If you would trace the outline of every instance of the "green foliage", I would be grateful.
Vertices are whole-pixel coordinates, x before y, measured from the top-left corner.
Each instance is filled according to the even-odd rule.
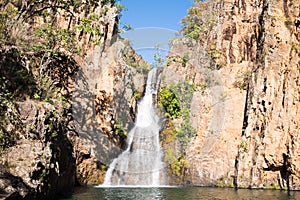
[[[47,75],[46,74],[43,78],[39,76],[36,77],[37,86],[37,90],[35,94],[34,95],[34,99],[38,100],[42,100],[46,102],[48,102],[55,99],[58,100],[56,98],[59,92],[60,88],[54,86],[54,80],[53,80]]]
[[[116,4],[115,5],[116,9],[117,8],[118,13],[120,13],[125,10],[127,10],[125,6],[119,3],[118,3]]]
[[[57,56],[59,51],[65,51],[72,54],[75,53],[79,53],[79,48],[77,45],[75,37],[75,32],[67,29],[57,27],[50,24],[45,24],[35,30],[34,35],[37,38],[42,38],[42,40],[40,40],[34,44],[33,44],[32,48],[35,52],[36,51],[48,52],[55,56]]]
[[[208,68],[212,69],[212,70],[216,69],[220,69],[226,65],[227,64],[219,62],[219,59],[222,55],[222,51],[221,51],[217,49],[211,49],[207,51],[208,54],[213,62],[211,63],[210,64]]]
[[[130,24],[125,23],[123,26],[123,30],[128,31],[133,30],[133,29]]]
[[[34,99],[40,99],[41,98],[36,92],[34,95]]]
[[[4,149],[14,144],[14,143],[20,136],[28,138],[28,133],[32,133],[37,134],[32,138],[36,139],[39,134],[39,131],[44,130],[46,138],[41,138],[49,141],[55,139],[60,135],[58,134],[66,131],[62,129],[62,120],[64,113],[63,112],[69,108],[67,98],[60,93],[65,82],[67,82],[64,77],[71,77],[69,73],[74,73],[73,64],[71,68],[69,68],[70,62],[63,62],[64,69],[58,69],[65,76],[61,77],[56,68],[52,68],[61,61],[52,57],[52,61],[43,71],[36,66],[41,60],[39,55],[32,54],[30,62],[26,57],[27,55],[17,49],[12,48],[1,52],[2,59],[0,61],[0,113],[2,117],[0,119],[0,152]],[[43,122],[38,121],[26,127],[19,118],[20,113],[19,113],[14,101],[24,101],[29,98],[33,98],[37,101],[48,101],[53,105],[57,107],[63,105],[63,109],[52,111],[45,117]],[[27,62],[32,63],[31,68],[24,66]],[[37,123],[43,123],[42,125]]]
[[[183,67],[185,67],[187,62],[188,62],[190,58],[189,57],[189,53],[187,52],[185,52],[183,56],[183,57],[176,56],[172,55],[173,56],[168,56],[167,62],[167,66],[170,66],[172,63],[173,62],[181,63]]]
[[[126,23],[122,24],[124,23],[119,23],[119,25],[118,32],[121,33],[125,33],[123,32],[128,31],[133,30],[133,29],[130,24]],[[119,3],[115,4],[116,9],[117,7],[118,16],[119,20],[122,16],[122,12],[127,11],[127,8],[123,5]]]
[[[14,7],[10,5],[7,5],[7,3],[2,3],[4,4],[0,4],[0,43],[1,45],[12,44],[13,42],[13,36],[10,32],[13,27],[14,23],[14,19],[18,13],[18,10]],[[6,6],[5,9],[1,9],[1,7],[3,7]]]
[[[270,189],[275,190],[281,189],[279,185],[276,183],[271,183],[270,185]]]
[[[170,89],[178,98],[182,107],[181,108],[182,111],[184,112],[183,115],[189,115],[189,111],[191,104],[192,99],[194,91],[195,91],[194,85],[189,83],[186,81],[182,82],[177,83],[179,84],[172,85],[171,84]]]
[[[190,124],[190,122],[185,119],[180,125],[180,127],[178,131],[176,132],[176,136],[178,139],[181,145],[181,147],[183,150],[186,149],[187,146],[191,139],[192,138],[196,136],[196,131],[194,127]]]
[[[187,162],[183,157],[182,155],[178,156],[175,156],[174,151],[170,149],[167,149],[165,153],[165,161],[170,164],[169,165],[172,173],[179,177],[183,175],[184,175],[184,171],[188,163]]]
[[[58,114],[59,113],[54,110],[52,110],[45,120],[44,125],[45,123],[46,129],[46,137],[47,137],[46,141],[50,141],[57,138],[56,137],[58,136],[59,125],[60,126],[58,119],[59,119]]]
[[[164,60],[160,53],[156,52],[155,54],[154,52],[154,62],[152,64],[153,67],[161,67],[163,65],[164,61]]]
[[[14,48],[8,50],[4,50],[0,52],[2,59],[0,60],[1,88],[1,94],[7,97],[11,100],[15,98],[22,98],[26,94],[30,96],[32,95],[34,90],[36,89],[36,85],[31,72],[29,71],[23,66],[25,62],[21,57],[21,52]]]
[[[189,53],[187,52],[185,52],[182,59],[182,65],[185,66],[187,65],[185,64],[189,61],[190,57],[189,59]]]
[[[165,109],[166,115],[168,117],[173,119],[178,117],[181,113],[181,106],[179,101],[175,94],[172,90],[165,88],[161,88],[159,92],[159,105]]]
[[[83,1],[78,0],[40,1],[26,0],[17,2],[15,1],[6,1],[0,2],[0,55],[1,53],[0,65],[0,152],[12,145],[20,136],[24,137],[28,137],[25,131],[34,132],[38,132],[37,128],[42,129],[40,124],[30,124],[27,130],[19,117],[16,101],[24,101],[31,98],[35,101],[46,101],[52,104],[57,110],[46,115],[44,127],[46,132],[46,137],[50,140],[58,139],[58,136],[65,131],[62,125],[64,118],[64,113],[69,107],[68,98],[71,80],[79,67],[71,56],[79,52],[79,48],[77,42],[75,33],[81,32],[92,35],[91,37],[97,36],[101,37],[100,29],[97,25],[100,17],[103,13],[96,16],[89,13],[86,9],[93,8],[99,5],[99,1],[93,0]],[[87,11],[85,17],[78,21],[78,28],[71,27],[72,24],[66,27],[61,27],[59,22],[66,24],[74,19],[75,15],[84,13],[82,12]],[[115,2],[109,0],[108,4]]]
[[[141,97],[141,93],[135,88],[134,87],[134,92],[133,96],[135,100],[139,100]]]
[[[190,111],[191,103],[194,91],[194,85],[190,84],[186,82],[175,84],[177,85],[172,85],[168,88],[161,88],[159,92],[159,99],[158,104],[165,109],[166,113],[166,117],[173,119],[180,117],[183,118],[178,130],[173,131],[175,136],[180,143],[182,151],[187,147],[188,142],[196,135],[196,131],[190,123]]]
[[[16,49],[9,49],[11,50],[1,52],[0,67],[0,117],[0,152],[6,148],[12,145],[20,132],[22,132],[22,124],[18,117],[18,112],[16,108],[15,101],[22,97],[25,93],[29,93],[30,90],[35,88],[30,78],[30,74],[19,64],[19,60],[20,54]]]
[[[220,50],[214,49],[212,49],[208,51],[208,54],[213,58],[211,59],[215,59],[214,60],[218,58],[222,52]]]
[[[126,64],[132,67],[137,67],[138,65],[138,64],[135,57],[132,55],[128,55],[124,54],[124,56],[126,59],[125,60]]]
[[[15,140],[15,134],[11,131],[17,131],[17,127],[18,129],[21,125],[19,121],[15,112],[14,107],[11,103],[6,100],[1,99],[0,114],[1,112],[0,127],[0,153],[5,149],[14,144]]]
[[[204,36],[208,37],[207,36],[215,25],[216,25],[217,21],[216,20],[216,13],[212,11],[211,6],[210,8],[211,2],[201,2],[197,1],[194,7],[188,9],[188,16],[185,17],[182,21],[183,27],[181,31],[184,35],[189,37],[193,39],[202,41],[206,37],[201,37]]]
[[[159,48],[160,45],[158,44],[156,45],[155,46],[155,50],[156,48],[154,55],[153,54],[154,58],[154,62],[150,64],[153,66],[151,67],[162,67],[162,65],[163,65],[165,61],[162,55],[161,54],[161,50]]]
[[[148,73],[150,69],[150,65],[146,63],[144,63],[132,49],[128,48],[124,48],[122,51],[122,56],[124,60],[127,65],[135,68],[140,72],[144,74],[146,74]]]
[[[10,146],[13,142],[13,138],[11,137],[10,133],[6,132],[3,131],[5,130],[1,130],[0,133],[0,153],[5,149]],[[2,124],[1,126],[3,126]]]
[[[115,132],[119,137],[121,141],[122,142],[126,140],[127,139],[127,135],[123,128],[123,124],[120,122],[116,124],[115,123],[114,130],[115,128]]]
[[[173,122],[169,119],[165,122],[167,122],[164,127],[164,128],[161,133],[160,136],[160,140],[162,144],[162,146],[168,145],[172,143],[175,139],[177,132],[176,128],[175,127]]]
[[[125,7],[117,3],[116,5],[114,0],[106,1],[101,1],[102,11],[99,13],[95,13],[94,10],[99,5],[99,1],[95,0],[82,1],[76,0],[42,1],[25,0],[14,4],[7,1],[0,5],[0,43],[3,44],[15,45],[22,49],[37,51],[57,52],[71,54],[80,52],[79,44],[78,46],[75,33],[80,36],[84,34],[88,35],[90,41],[96,44],[100,44],[99,39],[104,35],[101,31],[101,25],[99,22],[101,17],[105,16],[109,8],[114,6],[119,14]],[[60,23],[67,24],[66,27],[60,26]],[[72,23],[76,21],[75,27],[73,27],[75,23]],[[25,43],[21,46],[19,45]]]
[[[99,1],[95,0],[82,1],[78,0],[40,1],[25,0],[18,3],[6,1],[0,3],[0,45],[9,49],[9,46],[14,46],[13,51],[19,55],[13,55],[17,61],[5,61],[5,65],[8,62],[12,63],[11,69],[15,69],[13,63],[20,65],[23,69],[22,73],[18,74],[17,80],[26,80],[23,85],[21,82],[13,81],[12,86],[14,83],[21,88],[14,88],[17,94],[19,89],[25,90],[22,86],[31,85],[34,81],[37,88],[26,88],[25,93],[30,90],[29,96],[37,100],[51,101],[50,99],[55,98],[59,92],[58,87],[65,87],[68,80],[68,74],[75,72],[67,66],[60,64],[71,60],[72,55],[81,52],[76,37],[86,34],[94,44],[98,44],[102,35],[100,28],[102,26],[99,21],[106,13],[111,6],[116,6],[120,13],[123,8],[119,5],[115,5],[115,0],[101,1],[101,5],[103,9],[101,13],[95,13],[93,9],[99,6]],[[24,76],[24,71],[25,67],[29,73],[29,78]],[[84,13],[84,17],[78,17]],[[76,20],[76,26],[73,25]],[[61,26],[63,24],[68,26]]]
[[[248,141],[244,140],[243,139],[240,145],[240,147],[244,153],[247,153],[249,150],[249,146]]]
[[[92,14],[89,15],[89,16],[82,19],[81,18],[81,23],[74,28],[81,31],[84,33],[89,34],[92,38],[96,36],[102,37],[104,35],[101,31],[99,26],[96,25],[96,24],[99,20],[99,16]],[[100,41],[95,39],[90,40],[96,45],[100,45]]]
[[[20,157],[19,156],[18,161],[24,161],[24,159]]]
[[[138,67],[136,67],[138,71],[144,74],[147,74],[149,72],[150,68],[150,66],[149,65],[145,63],[146,64],[140,64],[136,66]]]
[[[47,181],[49,173],[49,170],[48,170],[44,168],[45,169],[42,169],[40,173],[39,178],[38,180],[42,183],[46,181]]]

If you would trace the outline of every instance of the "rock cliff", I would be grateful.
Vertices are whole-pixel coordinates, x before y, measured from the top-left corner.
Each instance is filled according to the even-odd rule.
[[[300,116],[299,111],[299,79],[300,81],[299,66],[300,62],[299,55],[299,33],[300,1],[280,1],[272,2],[264,1],[259,4],[257,15],[257,30],[252,32],[257,36],[256,43],[255,60],[252,70],[246,102],[242,141],[245,145],[240,147],[236,163],[236,186],[258,188],[264,187],[287,188],[293,190],[299,190],[299,166],[298,147],[299,122]],[[245,12],[241,8],[241,15]]]
[[[0,98],[1,102],[0,109],[1,114],[0,125],[0,197],[11,199],[55,199],[57,195],[69,195],[76,184],[100,184],[103,180],[106,168],[110,161],[124,148],[128,130],[134,120],[137,101],[143,93],[145,82],[145,74],[150,67],[133,50],[128,43],[118,37],[118,15],[121,7],[113,1],[92,1],[79,2],[75,1],[66,2],[54,1],[15,1],[0,3],[0,28],[1,32],[0,37],[1,48],[0,59]]]
[[[163,82],[164,86],[176,92],[171,86],[186,82],[193,86],[192,98],[184,101],[190,101],[188,122],[196,131],[196,135],[187,137],[189,141],[185,148],[178,150],[180,139],[180,127],[176,126],[183,116],[169,121],[163,134],[168,135],[173,129],[173,140],[166,140],[166,148],[172,149],[173,159],[169,158],[168,151],[165,157],[170,165],[171,182],[198,185],[210,185],[249,188],[264,188],[299,189],[299,174],[298,141],[297,136],[299,132],[299,53],[299,1],[261,1],[236,0],[232,1],[222,1],[200,2],[189,10],[189,15],[183,21],[184,25],[183,32],[187,37],[179,41],[175,41],[168,65],[164,70],[165,78]]]
[[[117,40],[114,44],[109,47],[104,52],[99,45],[92,51],[82,63],[82,68],[78,71],[72,98],[72,115],[74,119],[74,124],[78,133],[79,138],[74,138],[76,153],[80,159],[77,159],[77,171],[78,179],[81,184],[99,184],[103,182],[106,168],[114,158],[118,156],[126,146],[125,142],[126,140],[128,131],[132,127],[135,120],[136,108],[137,102],[144,92],[146,76],[145,72],[149,71],[149,66],[137,55],[125,41]],[[90,159],[95,160],[98,164],[97,170],[93,167],[88,167],[86,162],[91,162]],[[81,158],[88,157],[87,160]]]
[[[203,2],[199,1],[188,11],[189,15],[184,19],[182,32],[186,37],[174,40],[167,64],[163,70],[158,105],[165,114],[164,127],[160,135],[165,154],[170,184],[178,184],[246,188],[300,189],[299,144],[300,56],[300,2],[288,0],[269,1],[265,0],[219,0]],[[75,184],[98,184],[102,182],[108,165],[126,146],[127,131],[132,127],[135,117],[137,102],[144,92],[145,76],[150,67],[134,51],[127,42],[117,36],[119,7],[112,1],[86,1],[80,5],[77,1],[69,1],[74,4],[57,4],[51,1],[7,1],[0,4],[0,45],[0,101],[0,197],[11,199],[51,199],[56,195],[70,193]]]

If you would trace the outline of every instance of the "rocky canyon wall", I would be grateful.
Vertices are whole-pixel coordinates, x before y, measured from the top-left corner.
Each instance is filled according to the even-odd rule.
[[[118,15],[120,11],[114,1],[85,1],[80,4],[76,1],[66,3],[51,1],[12,1],[0,3],[1,14],[0,23],[1,32],[0,37],[1,48],[0,65],[1,76],[0,83],[1,114],[0,139],[0,198],[21,199],[52,199],[59,195],[71,194],[75,184],[100,184],[103,180],[106,168],[110,162],[125,146],[124,142],[127,136],[127,131],[135,120],[136,103],[144,92],[145,76],[150,67],[133,50],[127,42],[118,37]],[[81,51],[75,51],[77,47]]]
[[[165,126],[160,135],[167,165],[170,184],[249,188],[300,189],[299,135],[300,61],[300,9],[299,0],[279,0],[275,1],[259,0],[219,0],[217,1],[199,2],[189,10],[189,16],[185,20],[184,38],[174,40],[167,64],[163,70],[158,105],[168,114],[163,122]],[[144,92],[146,74],[150,67],[134,51],[126,41],[118,37],[118,17],[119,11],[114,1],[86,1],[79,7],[67,7],[69,11],[76,15],[68,15],[58,9],[37,17],[31,17],[32,9],[42,10],[42,4],[32,1],[13,1],[1,5],[1,11],[6,11],[12,8],[19,10],[24,23],[20,26],[18,18],[10,18],[16,21],[0,35],[1,50],[0,55],[0,100],[1,123],[0,136],[0,197],[45,199],[61,193],[70,192],[75,184],[98,184],[102,182],[108,165],[125,147],[127,133],[134,123],[137,103]],[[64,30],[60,36],[67,36],[70,29],[82,51],[70,53],[65,44],[57,44],[45,50],[28,49],[32,43],[40,43],[39,37],[27,37],[35,27],[48,23],[50,19],[48,13],[55,13],[50,22],[63,29],[54,29],[54,34],[58,30]],[[47,35],[48,28],[41,27],[38,33],[51,38],[51,34]],[[6,17],[1,14],[0,23]],[[84,26],[77,26],[81,22],[85,22]]]
[[[300,132],[299,125],[300,114],[299,113],[299,79],[300,81],[299,37],[300,1],[276,1],[272,2],[264,1],[260,3],[258,15],[258,22],[257,29],[254,33],[256,36],[256,48],[255,61],[252,70],[247,97],[247,101],[245,109],[244,128],[242,134],[242,141],[245,145],[240,147],[238,156],[236,162],[236,186],[258,188],[264,187],[287,188],[293,190],[299,190],[299,177],[298,136]],[[241,9],[241,13],[246,12]]]
[[[134,124],[136,111],[137,102],[144,92],[147,71],[149,67],[133,50],[125,41],[118,40],[104,51],[101,46],[97,46],[87,57],[82,63],[82,68],[78,71],[72,98],[72,114],[79,137],[75,138],[75,151],[77,155],[77,174],[81,184],[99,184],[103,182],[106,168],[114,158],[118,156],[126,146],[125,142],[127,137],[127,133]],[[90,158],[94,160],[91,165],[96,164],[97,168],[89,166]],[[139,66],[145,66],[142,71]],[[86,156],[88,160],[83,159]]]
[[[183,82],[193,85],[193,93],[189,110],[189,122],[196,131],[196,136],[192,137],[184,151],[178,149],[178,137],[166,147],[173,149],[175,157],[171,161],[167,157],[174,183],[180,182],[185,184],[202,185],[211,185],[250,188],[278,188],[299,189],[298,155],[299,111],[299,1],[274,1],[234,0],[232,1],[215,1],[200,3],[189,11],[190,18],[186,18],[185,34],[189,36],[185,39],[174,43],[168,66],[164,69],[165,79],[163,83],[167,87]],[[192,19],[196,19],[198,26],[202,28],[199,37],[195,39],[196,32],[188,31],[188,24]],[[181,173],[176,173],[175,163],[180,166]],[[181,118],[170,120],[174,125]],[[177,132],[180,127],[172,126]]]

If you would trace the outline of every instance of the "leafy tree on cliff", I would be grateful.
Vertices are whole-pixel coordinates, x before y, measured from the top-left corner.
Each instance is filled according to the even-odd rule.
[[[216,13],[212,12],[211,6],[213,6],[213,2],[210,2],[197,0],[195,3],[195,6],[188,9],[188,16],[187,16],[182,20],[183,28],[182,27],[181,33],[193,39],[198,40],[203,43],[207,37],[207,35],[209,35],[216,23]]]

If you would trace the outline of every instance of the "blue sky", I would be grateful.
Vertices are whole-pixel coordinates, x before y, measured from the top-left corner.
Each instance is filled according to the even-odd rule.
[[[169,39],[175,37],[176,33],[181,27],[180,20],[187,15],[187,9],[192,6],[192,0],[121,0],[120,3],[125,6],[127,10],[122,12],[122,16],[120,20],[120,29],[125,24],[130,24],[133,29],[134,30],[126,32],[121,36],[127,38],[131,41],[132,46],[136,49],[137,53],[141,54],[147,62],[153,62],[153,54],[155,51],[155,46],[157,46],[161,49],[160,53],[164,56],[167,52]]]
[[[121,0],[120,3],[126,7],[128,10],[123,12],[123,16],[121,18],[121,23],[129,23],[133,28],[154,27],[169,28],[167,29],[179,30],[181,26],[180,24],[180,20],[187,15],[187,10],[192,4],[192,0]]]

